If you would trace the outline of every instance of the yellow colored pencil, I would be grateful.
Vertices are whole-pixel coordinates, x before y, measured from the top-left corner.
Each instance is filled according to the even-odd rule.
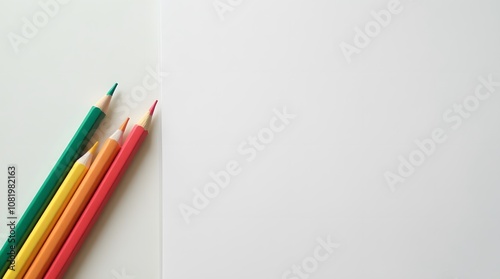
[[[69,202],[72,196],[85,176],[95,156],[98,143],[96,143],[87,153],[77,160],[37,223],[21,249],[15,259],[15,270],[9,269],[2,279],[19,279],[23,278],[26,272],[56,223]]]
[[[102,180],[119,151],[123,142],[123,135],[129,120],[128,118],[114,134],[103,144],[99,153],[86,175],[54,227],[26,273],[24,278],[40,278],[46,273],[57,254],[91,198],[97,187]]]

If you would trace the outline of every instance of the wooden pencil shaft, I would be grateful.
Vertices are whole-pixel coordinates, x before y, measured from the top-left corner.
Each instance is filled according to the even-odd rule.
[[[18,254],[15,259],[15,270],[9,269],[2,279],[8,279],[23,278],[30,265],[47,237],[67,204],[72,195],[84,177],[87,172],[88,168],[85,164],[76,162],[54,197],[49,204],[37,223]]]
[[[101,109],[96,107],[92,107],[84,120],[48,176],[31,202],[17,224],[15,231],[16,237],[15,241],[16,253],[19,251],[44,211],[68,173],[71,167],[82,154],[83,150],[86,146],[105,116]],[[6,241],[0,252],[0,261],[2,264],[0,275],[3,275],[10,266],[11,262],[7,258],[13,244]]]
[[[37,255],[31,266],[26,274],[26,278],[35,278],[40,274],[45,274],[70,232],[72,228],[77,221],[98,185],[101,181],[120,149],[119,143],[113,139],[108,139],[105,143],[81,184],[74,194],[72,198]]]
[[[135,125],[110,168],[88,204],[84,211],[59,252],[44,278],[51,279],[62,278],[62,277],[97,220],[105,205],[107,203],[134,157],[148,133],[142,126]]]

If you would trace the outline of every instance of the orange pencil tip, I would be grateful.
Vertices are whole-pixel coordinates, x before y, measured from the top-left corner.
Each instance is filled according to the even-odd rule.
[[[127,118],[122,124],[119,129],[120,130],[123,132],[125,131],[127,126],[130,119],[131,118]]]
[[[150,115],[152,116],[155,110],[156,106],[158,102],[158,100],[156,100],[149,110]]]

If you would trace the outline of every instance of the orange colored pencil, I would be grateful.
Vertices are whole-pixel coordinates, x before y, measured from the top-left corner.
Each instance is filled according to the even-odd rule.
[[[77,221],[111,164],[120,150],[123,139],[123,135],[129,119],[127,119],[121,126],[105,143],[78,189],[75,193],[47,239],[26,274],[24,278],[40,278],[46,272],[70,233],[74,225]]]
[[[151,125],[151,121],[156,104],[156,101],[148,112],[144,116],[132,129],[127,138],[120,151],[100,184],[62,247],[44,277],[46,279],[55,279],[62,278],[64,274],[84,242],[103,210],[130,164],[148,135]]]

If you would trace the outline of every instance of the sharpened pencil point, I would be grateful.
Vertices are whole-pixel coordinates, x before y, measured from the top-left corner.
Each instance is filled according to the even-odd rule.
[[[118,85],[118,83],[115,83],[112,88],[108,91],[107,95],[112,96],[113,96],[114,93]]]
[[[130,119],[131,118],[127,118],[122,124],[119,129],[120,130],[123,132],[125,131],[128,123]]]
[[[99,142],[96,142],[88,152],[93,155],[95,155],[97,150],[97,148],[99,144]]]
[[[150,115],[152,116],[155,110],[156,106],[158,102],[158,100],[156,100],[152,106],[149,111]]]

